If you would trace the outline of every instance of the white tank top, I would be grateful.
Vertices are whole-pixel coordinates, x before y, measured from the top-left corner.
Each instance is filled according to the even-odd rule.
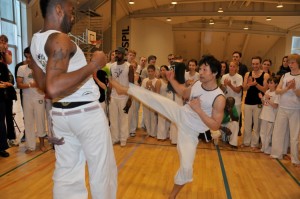
[[[161,84],[160,93],[161,95],[166,97],[168,92],[167,91],[167,84],[163,79],[159,79],[161,80]]]
[[[92,75],[85,80],[87,81],[82,82],[73,93],[52,100],[52,101],[67,102],[90,101],[95,101],[99,99],[100,93],[98,88],[93,79]],[[34,60],[41,69],[46,73],[46,67],[48,59],[44,49],[46,43],[49,36],[54,33],[60,33],[59,31],[53,30],[49,30],[45,32],[39,32],[34,34],[31,43],[31,53]],[[74,56],[70,59],[68,68],[67,72],[71,72],[79,69],[87,65],[86,59],[81,49],[75,44],[77,48]]]
[[[202,110],[210,117],[212,116],[212,111],[215,100],[219,95],[224,95],[221,89],[218,86],[216,89],[212,90],[209,91],[202,88],[202,84],[199,80],[193,84],[193,85],[191,89],[190,100],[195,97],[200,97],[200,101]],[[196,131],[200,132],[204,132],[210,129],[204,123],[196,112],[192,110],[192,108],[187,104],[186,103],[183,107],[183,119],[187,126],[189,126]]]
[[[117,65],[117,62],[115,62],[111,65],[110,69],[112,78],[118,82],[122,85],[128,87],[129,85],[129,79],[128,74],[129,76],[129,68],[130,64],[127,62],[125,62],[121,65]],[[128,98],[128,95],[118,95],[114,88],[112,90],[111,96],[112,98],[123,99]]]

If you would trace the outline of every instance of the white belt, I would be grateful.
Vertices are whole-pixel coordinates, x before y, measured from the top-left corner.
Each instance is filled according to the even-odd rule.
[[[60,112],[56,111],[52,111],[52,115],[59,116],[66,116],[73,115],[85,112],[87,112],[98,109],[99,108],[100,108],[99,104],[95,104],[97,105],[94,105],[90,107],[83,108],[75,110],[66,111]]]

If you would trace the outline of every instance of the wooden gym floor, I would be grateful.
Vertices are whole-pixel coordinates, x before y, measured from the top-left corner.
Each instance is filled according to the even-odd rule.
[[[247,148],[232,149],[226,144],[219,140],[219,146],[201,141],[198,147],[194,165],[194,181],[186,185],[179,194],[178,199],[239,199],[243,198],[248,199],[300,199],[300,169],[293,166],[289,160],[280,160],[272,159],[268,156],[262,153],[251,151]],[[143,130],[138,129],[136,137],[128,139],[127,147],[114,146],[115,155],[118,168],[118,186],[117,199],[166,199],[172,188],[174,176],[178,168],[179,163],[176,146],[167,141],[162,142],[147,136]],[[10,154],[10,158],[0,158],[0,199],[52,199],[52,175],[54,168],[55,159],[54,152],[49,145],[47,152],[36,151],[30,154],[24,154],[25,149],[24,142],[18,147],[13,147],[7,150]],[[16,116],[20,128],[23,130],[22,115],[20,110]],[[239,142],[241,142],[242,137],[239,137]],[[88,185],[88,175],[87,178],[87,187]]]

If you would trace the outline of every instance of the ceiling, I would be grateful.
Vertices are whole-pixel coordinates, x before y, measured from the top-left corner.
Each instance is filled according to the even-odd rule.
[[[102,23],[103,31],[109,30],[111,22],[111,6],[112,2],[116,2],[116,17],[117,21],[126,16],[137,20],[143,23],[152,20],[171,25],[174,39],[174,53],[179,54],[187,59],[194,58],[198,59],[202,54],[212,54],[221,60],[231,60],[231,53],[237,49],[243,53],[243,61],[247,66],[251,66],[251,56],[258,55],[264,58],[269,58],[273,60],[273,70],[276,71],[281,62],[281,58],[288,53],[290,49],[287,44],[287,35],[300,35],[300,0],[213,0],[178,0],[176,5],[172,5],[170,0],[135,0],[135,5],[130,5],[128,0],[75,0],[77,11],[84,11],[91,10],[99,14],[103,17]],[[283,8],[277,8],[278,3],[282,3]],[[144,54],[143,49],[139,49],[140,54]],[[223,13],[217,12],[222,7]],[[214,21],[213,25],[209,24],[210,20]],[[166,21],[168,17],[172,21]],[[153,51],[157,46],[153,46]],[[271,20],[267,21],[268,16]],[[243,29],[247,26],[247,30]],[[110,48],[104,50],[110,50]]]
[[[165,22],[171,24],[174,31],[180,31],[197,30],[204,31],[206,30],[218,32],[239,32],[248,31],[253,33],[284,36],[290,31],[300,31],[300,0],[288,0],[284,1],[272,0],[237,0],[233,1],[229,0],[178,0],[176,5],[172,5],[170,0],[135,0],[135,5],[130,5],[128,0],[115,0],[117,4],[117,20],[125,16],[138,19],[153,19]],[[103,30],[110,28],[110,17],[111,0],[77,0],[77,10],[93,10],[103,16]],[[277,8],[279,1],[283,4],[283,8]],[[216,12],[222,7],[223,13]],[[210,20],[214,21],[214,25],[209,25]],[[265,19],[270,16],[271,22]],[[249,30],[243,30],[246,25]],[[172,21],[165,21],[168,17]]]

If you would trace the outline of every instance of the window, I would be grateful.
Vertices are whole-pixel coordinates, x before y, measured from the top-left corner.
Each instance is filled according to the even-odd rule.
[[[300,54],[300,37],[294,36],[292,38],[292,44],[291,53],[295,53]]]
[[[0,34],[5,34],[8,38],[8,43],[12,45],[17,45],[16,40],[16,36],[17,34],[16,30],[16,26],[15,24],[4,21],[1,21],[2,33]]]
[[[1,5],[0,9],[1,17],[2,19],[6,19],[6,20],[14,22],[14,11],[13,0],[1,0]]]
[[[1,0],[0,9],[0,34],[5,34],[8,38],[9,50],[13,51],[12,52],[12,64],[9,65],[9,69],[13,73],[15,65],[23,59],[23,49],[28,46],[27,24],[26,3],[25,1],[17,0]]]

